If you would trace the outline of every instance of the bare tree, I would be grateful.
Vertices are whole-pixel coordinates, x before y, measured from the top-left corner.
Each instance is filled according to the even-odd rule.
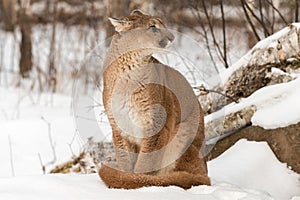
[[[267,37],[274,33],[276,31],[275,29],[275,25],[279,23],[283,23],[283,26],[287,26],[289,22],[288,21],[284,15],[283,12],[284,9],[279,8],[280,3],[277,2],[272,0],[268,0],[264,1],[260,0],[258,2],[256,1],[244,0],[240,0],[240,1],[246,20],[247,23],[251,28],[248,29],[250,34],[254,35],[256,39],[257,40],[251,43],[255,43],[263,38]],[[295,12],[295,18],[298,18],[298,12],[296,7]],[[294,6],[298,7],[297,2]],[[259,34],[262,31],[263,35]],[[272,13],[271,15],[268,13]]]
[[[222,27],[223,43],[223,49],[222,56],[224,63],[225,68],[228,68],[229,66],[227,59],[227,44],[226,40],[227,42],[226,33],[226,23],[224,11],[224,4],[223,0],[220,0],[220,6],[222,22]]]
[[[17,14],[15,4],[16,6],[16,0],[4,0],[0,1],[0,8],[2,12],[0,17],[2,18],[5,25],[5,30],[8,31],[14,31],[15,26],[17,21]]]
[[[30,1],[23,0],[22,2],[21,0],[20,11],[20,15],[19,19],[20,27],[22,38],[20,46],[21,57],[19,63],[19,74],[23,77],[28,77],[30,72],[32,68],[32,45],[31,34],[32,36],[31,24],[29,20],[28,20],[31,14],[30,11]]]
[[[300,1],[299,0],[295,0],[295,22],[298,22],[299,20],[299,3]]]
[[[55,52],[56,54],[55,48],[56,40],[55,42],[56,36],[56,32],[57,16],[57,12],[58,0],[54,0],[56,1],[52,1],[53,14],[52,31],[51,39],[50,44],[50,52],[49,59],[48,74],[49,78],[48,79],[48,85],[49,89],[51,92],[55,92],[56,90],[56,82],[57,84],[56,76],[57,72],[55,64]]]
[[[223,63],[224,67],[227,68],[229,67],[228,60],[228,55],[227,51],[228,47],[227,45],[226,28],[226,22],[224,10],[224,4],[223,0],[218,0],[218,3],[221,15],[221,27],[222,33],[221,31],[222,37],[222,47],[221,45],[217,38],[216,33],[215,18],[213,12],[210,8],[212,8],[212,5],[207,3],[205,0],[200,0],[202,1],[197,1],[193,2],[190,6],[190,8],[194,14],[201,28],[201,31],[197,30],[197,27],[193,29],[203,37],[210,56],[214,64],[217,71],[219,71],[218,70],[215,63],[216,63],[216,58],[214,58],[212,51],[214,48],[217,53],[218,56]],[[211,47],[211,39],[213,44]]]

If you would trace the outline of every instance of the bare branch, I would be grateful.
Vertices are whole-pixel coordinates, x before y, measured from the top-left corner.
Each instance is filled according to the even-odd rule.
[[[271,28],[273,34],[274,32],[274,28],[276,21],[275,11],[276,10],[272,9],[272,19]],[[272,5],[273,4],[272,0],[271,1]]]
[[[39,160],[42,168],[43,174],[47,173],[46,172],[46,166],[43,164],[42,159],[40,153],[38,153]]]
[[[295,22],[298,22],[299,20],[299,0],[295,0]]]
[[[55,45],[56,33],[57,15],[57,13],[58,1],[56,0],[52,2],[53,4],[53,16],[52,31],[50,45],[49,53],[50,51],[49,58],[49,64],[48,71],[49,81],[48,86],[52,93],[56,91],[56,86],[57,82],[56,78],[57,72],[55,65],[55,56],[56,50]]]
[[[209,93],[216,93],[222,96],[227,98],[236,103],[238,103],[240,102],[236,99],[230,96],[229,96],[225,93],[220,92],[218,91],[205,88],[202,84],[201,86],[195,87],[192,88],[195,89],[199,90],[200,94],[199,96],[203,95],[207,95]]]
[[[260,42],[260,38],[252,21],[247,11],[246,7],[245,2],[244,0],[240,0],[242,5],[243,10],[245,14],[247,22],[248,22],[258,42],[259,40]]]
[[[281,13],[278,9],[278,8],[275,7],[272,0],[266,0],[266,1],[272,8],[272,9],[276,11],[282,20],[285,24],[286,25],[288,25],[288,23],[285,19]]]
[[[10,159],[11,169],[12,175],[14,178],[15,174],[14,168],[13,155],[12,144],[10,135],[8,135],[9,148],[10,152]]]
[[[56,155],[55,144],[53,141],[51,133],[51,123],[48,121],[43,117],[41,119],[47,124],[48,128],[48,133],[49,141],[51,148],[53,157],[52,160],[51,160],[45,164],[41,166],[44,166],[45,169],[46,167],[55,163],[57,159]],[[40,158],[40,153],[39,156]],[[41,162],[41,159],[40,160]]]
[[[265,18],[263,14],[263,9],[262,0],[259,0],[259,7],[260,19],[262,24],[265,24],[265,19],[264,21]],[[265,30],[264,33],[265,37],[269,36],[268,35],[268,34]]]
[[[208,26],[210,30],[211,35],[213,40],[214,45],[218,53],[221,57],[223,61],[225,66],[226,66],[225,62],[226,60],[224,56],[224,52],[222,52],[222,51],[219,44],[218,43],[216,39],[214,28],[212,22],[208,13],[207,7],[205,3],[205,0],[202,0],[202,5],[204,9],[204,13],[206,17],[208,22]]]
[[[74,158],[76,156],[73,150],[72,145],[73,144],[78,133],[78,130],[76,130],[69,144],[68,145],[72,155]]]
[[[209,42],[207,31],[205,28],[205,27],[202,20],[199,12],[197,8],[195,9],[197,10],[196,14],[193,8],[191,8],[192,12],[196,18],[199,23],[201,28],[203,32],[203,33],[199,31],[195,28],[193,30],[199,34],[204,37],[205,44],[208,51],[208,53],[213,64],[213,65],[217,72],[219,71],[216,64],[215,60],[212,54],[212,51],[210,47]]]
[[[262,19],[263,19],[263,16],[261,20],[256,14],[255,14],[253,10],[245,0],[242,0],[245,7],[251,14],[259,23],[263,29],[265,34],[265,36],[269,36],[270,34],[267,28]]]
[[[228,62],[227,59],[227,45],[226,40],[227,42],[226,35],[226,28],[225,17],[224,13],[223,0],[220,0],[220,6],[222,18],[222,23],[223,39],[223,57],[225,68],[229,68]]]

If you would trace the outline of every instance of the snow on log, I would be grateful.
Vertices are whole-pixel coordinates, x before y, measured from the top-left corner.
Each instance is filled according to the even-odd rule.
[[[204,112],[207,114],[217,111],[235,100],[247,97],[259,89],[266,86],[290,81],[296,79],[291,74],[296,73],[300,71],[300,23],[294,23],[259,42],[244,56],[235,64],[221,73],[222,83],[220,83],[213,88],[208,88],[223,94],[231,98],[226,98],[225,101],[223,96],[214,95],[214,98],[210,98],[211,94],[209,93],[199,97],[199,101],[204,105]],[[278,71],[283,71],[279,75]]]
[[[253,105],[241,109],[234,112],[223,115],[218,116],[214,118],[214,115],[211,115],[207,118],[205,118],[205,128],[206,140],[208,144],[210,143],[214,143],[218,140],[227,136],[247,126],[251,124],[251,119],[253,115],[257,108]]]

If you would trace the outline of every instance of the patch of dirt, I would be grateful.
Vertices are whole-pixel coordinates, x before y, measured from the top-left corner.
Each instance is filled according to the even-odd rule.
[[[244,138],[250,141],[266,141],[280,162],[287,163],[294,172],[300,173],[300,123],[297,124],[288,126],[288,127],[274,129],[270,130],[266,130],[260,127],[255,126],[251,126],[241,130],[236,133],[231,135],[224,139],[219,141],[214,147],[208,156],[207,155],[208,160],[214,159],[220,155],[233,145],[239,140]]]

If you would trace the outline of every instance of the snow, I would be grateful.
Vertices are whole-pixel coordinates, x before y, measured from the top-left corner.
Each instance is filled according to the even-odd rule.
[[[11,178],[0,178],[0,199],[20,200],[51,199],[62,200],[67,198],[75,200],[84,199],[92,200],[97,199],[107,200],[114,199],[168,199],[181,199],[228,200],[249,199],[253,200],[290,199],[296,200],[300,194],[300,188],[299,175],[289,170],[286,165],[279,162],[265,142],[250,142],[245,140],[241,140],[218,158],[208,163],[209,174],[213,181],[213,186],[196,186],[186,191],[178,187],[173,186],[167,187],[151,187],[132,190],[108,189],[96,174],[88,175],[69,174],[67,175],[49,175],[19,176]]]
[[[300,82],[300,77],[294,81],[284,84],[277,85],[273,87],[265,88],[265,91],[261,91],[266,95],[270,94],[276,91],[277,95],[272,100],[265,104],[260,106],[259,107],[258,111],[254,113],[254,115],[251,120],[253,125],[257,125],[262,127],[266,129],[274,129],[279,127],[283,127],[300,122],[300,103],[299,105],[300,97],[300,92],[299,88]]]
[[[254,114],[251,120],[252,124],[262,127],[266,129],[273,129],[281,127],[285,127],[300,122],[300,92],[299,88],[300,84],[300,77],[298,74],[298,78],[290,82],[273,85],[262,88],[253,93],[252,95],[242,100],[238,103],[233,103],[226,106],[219,111],[211,114],[205,117],[205,121],[208,122],[215,119],[229,114],[250,106],[254,104],[257,108],[257,110]]]
[[[172,186],[166,188],[156,187],[143,188],[135,190],[126,190],[108,189],[99,179],[97,175],[49,175],[45,176],[36,176],[4,179],[0,179],[0,199],[19,200],[19,199],[26,200],[54,199],[59,200],[70,199],[74,200],[85,199],[89,200],[98,199],[104,200],[117,199],[131,200],[138,199],[183,199],[181,200],[190,199],[216,200],[220,199],[224,200],[228,199],[233,200],[243,199],[264,200],[272,199],[268,195],[261,192],[253,191],[245,191],[229,184],[219,184],[212,186],[198,186],[186,191],[180,188]]]
[[[12,89],[0,88],[0,149],[0,158],[1,162],[0,171],[0,177],[10,177],[13,173],[18,176],[43,173],[41,164],[39,158],[39,153],[44,165],[53,160],[53,155],[50,143],[48,128],[48,122],[51,127],[50,134],[54,144],[57,160],[51,165],[47,166],[47,171],[51,169],[54,165],[69,160],[72,156],[72,152],[78,155],[82,146],[79,139],[76,135],[76,131],[72,115],[70,109],[71,98],[63,95],[40,94],[36,94],[20,89]],[[14,173],[11,169],[10,158],[10,153],[9,137],[11,141],[12,160],[14,168]]]
[[[291,195],[300,195],[300,176],[287,168],[286,164],[280,163],[275,156],[266,142],[250,142],[244,139],[242,139],[216,159],[208,163],[209,175],[211,177],[219,182],[226,182],[246,188],[264,191],[272,195],[276,199],[287,199],[291,198]]]

